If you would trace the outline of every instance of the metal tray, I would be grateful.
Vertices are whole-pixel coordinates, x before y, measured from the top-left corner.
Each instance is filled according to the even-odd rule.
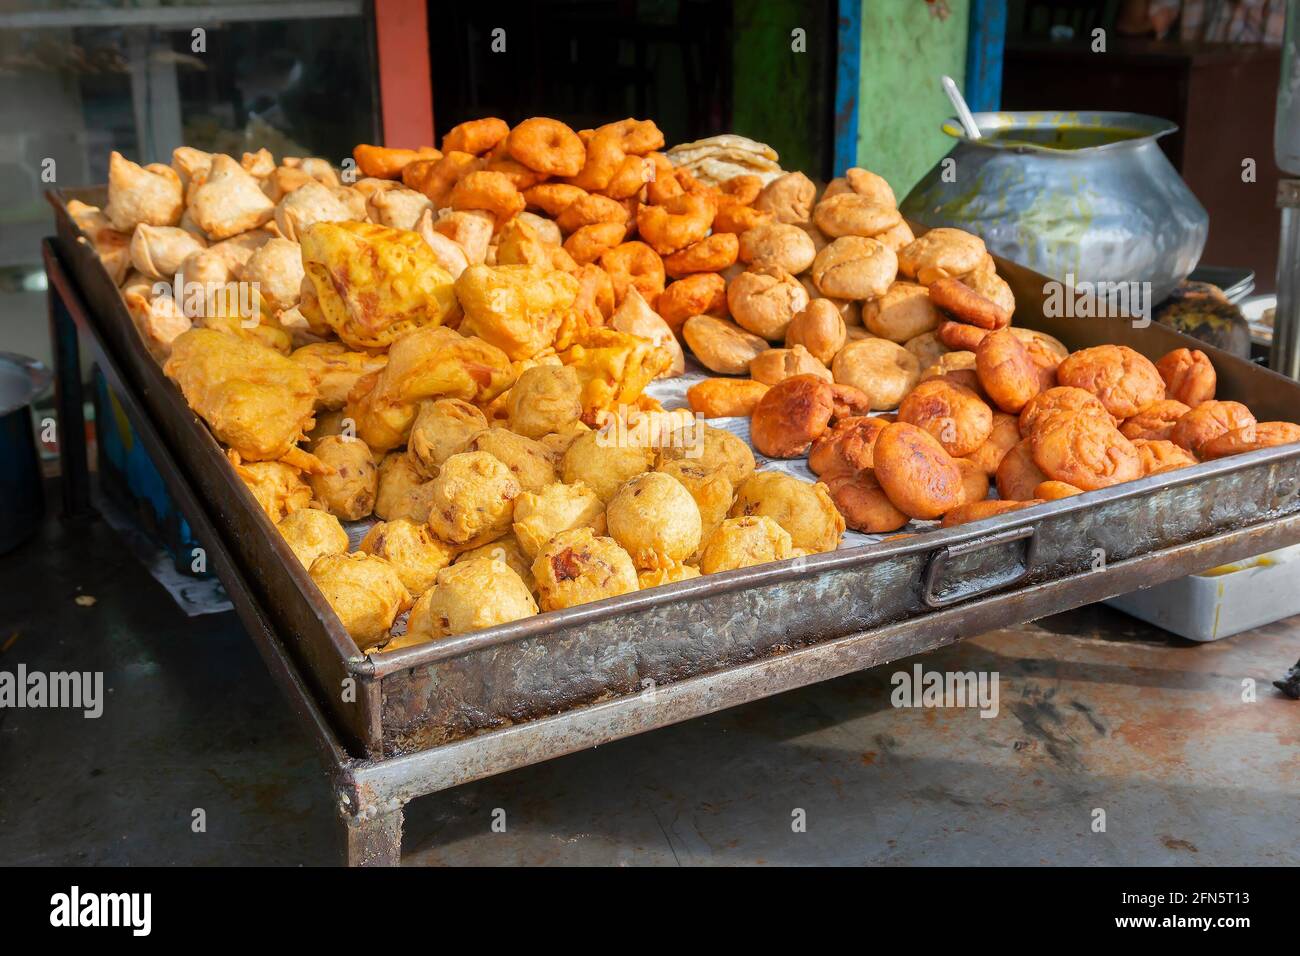
[[[59,253],[89,304],[97,331],[195,489],[344,743],[356,755],[379,759],[375,780],[384,781],[421,752],[435,747],[447,759],[422,775],[446,786],[847,671],[836,664],[849,646],[871,639],[871,647],[855,651],[856,667],[882,663],[970,634],[1106,597],[1139,582],[1153,583],[1213,564],[1232,544],[1253,539],[1274,548],[1300,539],[1300,521],[1262,525],[1300,513],[1300,445],[1261,450],[917,537],[708,576],[373,657],[362,657],[278,534],[228,465],[214,439],[144,347],[111,280],[66,211],[70,197],[102,205],[103,190],[71,190],[49,195],[57,213]],[[1261,419],[1290,418],[1300,406],[1300,384],[1154,324],[1141,330],[1120,319],[1049,319],[1042,315],[1043,277],[999,260],[999,269],[1017,294],[1017,324],[1046,331],[1074,348],[1115,341],[1155,358],[1180,345],[1206,349],[1219,371],[1220,396],[1247,402]],[[575,737],[569,721],[543,721],[527,736],[505,733],[513,726],[579,708],[595,720]],[[550,726],[565,727],[563,740],[547,737]],[[719,694],[710,697],[709,675],[719,676]],[[766,667],[780,655],[794,668]],[[692,695],[674,695],[674,686],[690,684]],[[677,713],[671,702],[690,698]],[[1132,569],[1111,578],[1111,567]]]

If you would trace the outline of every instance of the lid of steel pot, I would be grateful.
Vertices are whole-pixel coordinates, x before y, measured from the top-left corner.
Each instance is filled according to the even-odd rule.
[[[38,360],[14,353],[0,352],[0,415],[4,415],[28,405],[50,385],[52,375],[49,369]]]

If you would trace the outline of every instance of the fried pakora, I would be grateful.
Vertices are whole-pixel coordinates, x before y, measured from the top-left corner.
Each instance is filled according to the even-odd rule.
[[[392,345],[398,338],[419,329],[439,326],[456,304],[451,275],[439,265],[429,246],[416,233],[363,222],[321,222],[308,227],[301,237],[303,266],[311,282],[324,320],[345,344],[355,349],[379,349]]]
[[[411,606],[411,597],[394,568],[382,558],[359,552],[344,554],[328,554],[316,559],[309,570],[309,574],[359,649],[364,650],[382,641],[398,615]]]
[[[356,520],[369,515],[373,511],[378,485],[378,472],[370,450],[360,439],[341,436],[327,436],[314,444],[313,453],[324,466],[322,470],[311,475],[309,479],[315,499],[329,512],[345,520]]]
[[[209,424],[217,438],[249,462],[282,458],[310,426],[316,391],[308,371],[279,353],[253,341],[207,329],[193,329],[180,335],[172,344],[171,354],[164,367],[165,374],[179,385],[189,406]]]
[[[738,487],[737,496],[730,513],[731,518],[766,514],[789,533],[793,546],[808,552],[822,552],[835,550],[846,527],[844,519],[834,504],[824,484],[806,482],[777,471],[755,472]]]
[[[316,559],[326,554],[342,554],[348,551],[349,540],[337,517],[327,511],[315,508],[305,507],[286,515],[277,525],[277,529],[305,569],[309,569]]]
[[[435,584],[417,600],[408,620],[407,645],[473,632],[535,615],[539,611],[531,593],[516,573],[505,563],[482,557],[452,565],[438,572]]]
[[[506,465],[487,452],[462,452],[447,459],[431,483],[429,525],[441,540],[461,548],[477,547],[509,532],[512,524],[514,500],[523,491],[518,481]]]
[[[787,559],[795,555],[790,533],[771,517],[766,515],[752,515],[725,519],[702,547],[700,569],[703,574],[712,574]]]
[[[362,539],[358,547],[359,551],[380,557],[389,562],[410,594],[417,597],[432,587],[439,572],[450,564],[455,556],[455,549],[436,538],[426,524],[403,518],[376,523]]]
[[[531,565],[542,611],[558,610],[635,591],[640,589],[635,567],[628,553],[611,538],[599,536],[590,528],[584,527],[562,532],[555,536],[538,554]]]
[[[702,530],[701,514],[693,496],[676,478],[666,472],[649,472],[630,479],[622,486],[607,505],[608,532],[631,556],[634,564],[641,570],[654,570],[682,564],[699,549]]]

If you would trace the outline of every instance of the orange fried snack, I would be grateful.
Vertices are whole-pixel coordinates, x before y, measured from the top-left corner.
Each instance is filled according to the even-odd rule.
[[[1040,392],[1041,382],[1038,368],[1019,338],[1009,329],[1002,329],[986,334],[975,349],[976,357],[976,369],[983,391],[1003,412],[1019,413],[1030,400]]]
[[[1121,433],[1131,440],[1136,438],[1155,439],[1169,439],[1175,424],[1181,417],[1191,410],[1188,405],[1174,399],[1162,399],[1153,403],[1140,413],[1123,421],[1120,426]]]
[[[773,386],[757,403],[751,421],[751,439],[757,451],[771,458],[790,458],[804,455],[812,442],[823,435],[834,413],[834,393],[831,385],[815,375],[804,374],[790,377]]]
[[[400,179],[404,169],[413,162],[422,160],[433,161],[440,159],[442,155],[438,150],[425,146],[415,150],[359,144],[353,149],[353,157],[363,176],[391,180]]]
[[[857,471],[843,470],[823,476],[823,481],[835,506],[843,518],[847,527],[863,533],[885,533],[895,531],[903,527],[909,521],[908,516],[893,504],[880,485],[873,471],[869,468]]]
[[[1269,421],[1234,429],[1206,442],[1202,445],[1202,457],[1207,460],[1277,446],[1300,442],[1300,426],[1294,423],[1281,421]]]
[[[1154,364],[1144,356],[1128,347],[1116,345],[1101,345],[1076,352],[1065,358],[1057,369],[1057,380],[1060,385],[1079,387],[1096,395],[1109,413],[1119,421],[1134,416],[1164,396],[1164,382]]]
[[[964,491],[961,470],[939,442],[924,430],[904,422],[894,422],[885,427],[875,441],[873,456],[875,476],[894,506],[911,517],[922,519],[934,519],[957,506],[963,498]]]
[[[1159,439],[1139,439],[1133,440],[1133,444],[1138,453],[1143,477],[1197,464],[1197,459],[1184,449],[1170,441]]]
[[[815,440],[808,456],[809,468],[817,475],[827,475],[840,471],[856,472],[873,467],[873,449],[876,438],[888,423],[880,418],[861,416],[850,416],[838,421]]]
[[[1257,421],[1247,407],[1239,402],[1208,400],[1195,407],[1176,421],[1168,439],[1198,457],[1202,456],[1204,444],[1230,431],[1254,425]]]
[[[996,470],[996,485],[1000,499],[1006,500],[1026,500],[1036,497],[1035,490],[1047,477],[1035,463],[1032,454],[1032,439],[1027,438],[1020,441],[1006,453]]]
[[[989,436],[992,430],[992,412],[975,392],[943,377],[920,383],[903,400],[898,409],[898,420],[923,428],[939,441],[950,455],[959,457],[975,452]]]
[[[1032,453],[1035,464],[1051,479],[1063,481],[1085,490],[1094,490],[1141,477],[1141,462],[1136,449],[1113,425],[1092,415],[1067,412],[1058,412],[1040,421],[1032,436]]]
[[[1156,363],[1156,368],[1164,383],[1167,398],[1179,401],[1191,408],[1214,398],[1217,386],[1217,375],[1209,358],[1203,351],[1181,348],[1169,352]]]

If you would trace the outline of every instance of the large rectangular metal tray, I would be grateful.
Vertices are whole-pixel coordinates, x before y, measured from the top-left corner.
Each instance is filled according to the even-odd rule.
[[[231,469],[215,440],[145,349],[111,280],[66,211],[68,198],[103,205],[103,189],[53,191],[60,255],[89,305],[96,330],[209,511],[345,746],[358,757],[393,758],[438,747],[459,762],[455,782],[492,771],[467,746],[477,734],[634,696],[668,707],[676,684],[784,655],[813,678],[836,671],[830,660],[816,659],[817,646],[842,655],[846,636],[876,632],[880,643],[859,667],[894,659],[942,642],[1108,596],[1107,569],[1141,557],[1143,584],[1187,573],[1203,550],[1208,567],[1226,534],[1300,513],[1300,445],[1262,450],[1070,498],[975,524],[682,582],[370,658],[360,654],[289,549]],[[1017,294],[1017,324],[1050,332],[1074,349],[1109,342],[1128,345],[1153,358],[1181,345],[1206,349],[1219,371],[1219,396],[1247,402],[1261,419],[1292,419],[1300,408],[1300,384],[1154,324],[1142,329],[1120,319],[1056,319],[1042,316],[1044,278],[999,260],[999,269]],[[596,743],[692,715],[665,712],[591,735]],[[1026,593],[1023,610],[1010,600],[991,618],[979,596],[1020,590]],[[1300,523],[1288,519],[1267,535],[1270,548],[1300,539]],[[513,766],[582,745],[568,739],[545,753],[509,755]],[[745,699],[797,685],[799,678],[787,674],[781,683],[752,686]],[[691,698],[695,713],[710,709],[706,696]],[[1149,559],[1164,552],[1167,575]]]

